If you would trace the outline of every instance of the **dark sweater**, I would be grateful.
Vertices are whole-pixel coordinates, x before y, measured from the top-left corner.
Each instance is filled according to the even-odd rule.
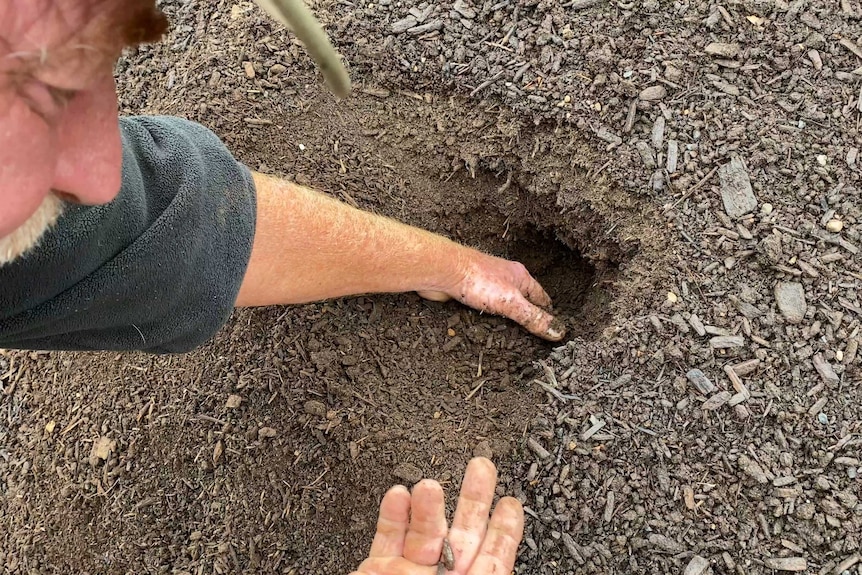
[[[237,162],[214,134],[198,124],[171,117],[132,117],[120,119],[123,148],[122,188],[116,200],[103,206],[70,206],[36,248],[23,257],[0,268],[0,348],[95,350],[141,350],[158,353],[187,352],[209,339],[230,316],[249,259],[255,226],[255,190],[249,170]]]

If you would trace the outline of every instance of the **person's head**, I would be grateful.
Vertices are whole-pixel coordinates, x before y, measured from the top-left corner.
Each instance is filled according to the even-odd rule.
[[[120,188],[122,159],[116,97],[112,73],[114,63],[124,47],[158,40],[167,29],[167,21],[155,5],[155,0],[0,0],[0,265],[15,259],[35,244],[44,232],[59,216],[64,201],[90,205],[106,203],[114,199]]]

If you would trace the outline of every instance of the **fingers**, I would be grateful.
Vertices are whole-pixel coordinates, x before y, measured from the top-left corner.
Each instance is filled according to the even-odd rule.
[[[486,458],[474,458],[469,463],[466,470],[452,525],[448,537],[456,559],[456,570],[463,573],[478,554],[480,545],[485,535],[497,480],[497,473],[494,464]]]
[[[398,485],[388,490],[381,503],[376,533],[368,557],[402,557],[405,539],[409,525],[411,502],[411,495],[405,487]]]
[[[520,324],[531,333],[546,340],[559,341],[565,336],[566,332],[564,325],[552,315],[528,301],[523,297],[518,297],[507,303],[505,308],[501,309],[497,312],[505,315]]]
[[[436,575],[437,571],[436,565],[432,566],[418,565],[409,561],[402,557],[387,557],[383,558],[369,558],[364,561],[357,570],[349,575]]]
[[[440,556],[442,545],[442,541],[447,532],[447,524],[445,516],[444,495],[442,487],[435,481],[426,479],[421,481],[414,487],[412,495],[410,524],[405,538],[403,556],[408,560],[421,565],[436,565]]]
[[[507,574],[513,571],[517,550],[523,535],[524,523],[524,515],[522,506],[515,498],[507,497],[499,501],[491,518],[486,535],[477,557],[469,570],[469,575],[485,575],[489,573],[496,573]]]
[[[521,291],[528,301],[537,306],[542,307],[550,307],[552,303],[551,298],[537,280],[534,279],[524,267],[523,272],[526,276],[522,283]]]

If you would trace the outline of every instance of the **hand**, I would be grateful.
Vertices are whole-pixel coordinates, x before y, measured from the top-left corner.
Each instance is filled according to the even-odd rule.
[[[420,291],[418,295],[433,301],[446,301],[453,298],[464,304],[479,310],[507,317],[517,322],[534,335],[550,341],[559,341],[565,336],[566,330],[562,323],[542,308],[551,306],[551,299],[538,282],[533,278],[522,264],[492,256],[464,247],[458,269],[451,286],[442,291]]]
[[[507,497],[499,501],[489,522],[489,517],[497,480],[496,469],[492,462],[484,458],[473,458],[467,467],[452,526],[448,531],[448,538],[455,557],[455,569],[448,574],[469,575],[509,575],[513,570],[517,549],[523,534],[524,516],[521,504],[515,498]],[[377,529],[368,557],[352,575],[436,575],[444,538],[447,534],[443,489],[435,480],[423,480],[414,487],[412,494],[403,486],[392,487],[386,494],[381,504]]]

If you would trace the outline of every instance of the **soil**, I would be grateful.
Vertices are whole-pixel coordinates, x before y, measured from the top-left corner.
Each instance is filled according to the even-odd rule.
[[[407,3],[319,1],[312,6],[349,63],[355,94],[341,103],[328,94],[297,41],[248,2],[163,2],[174,27],[166,42],[129,53],[116,68],[123,114],[178,114],[212,128],[247,166],[318,188],[344,200],[526,264],[550,292],[571,340],[557,347],[536,340],[505,320],[410,295],[359,297],[294,307],[240,310],[209,344],[184,356],[0,351],[0,556],[6,573],[348,573],[367,554],[380,498],[389,486],[432,476],[455,494],[465,462],[475,453],[492,457],[501,469],[500,493],[521,498],[529,519],[516,573],[765,573],[782,568],[813,573],[862,573],[860,330],[860,123],[862,119],[862,9],[857,1],[693,2],[531,1]]]

